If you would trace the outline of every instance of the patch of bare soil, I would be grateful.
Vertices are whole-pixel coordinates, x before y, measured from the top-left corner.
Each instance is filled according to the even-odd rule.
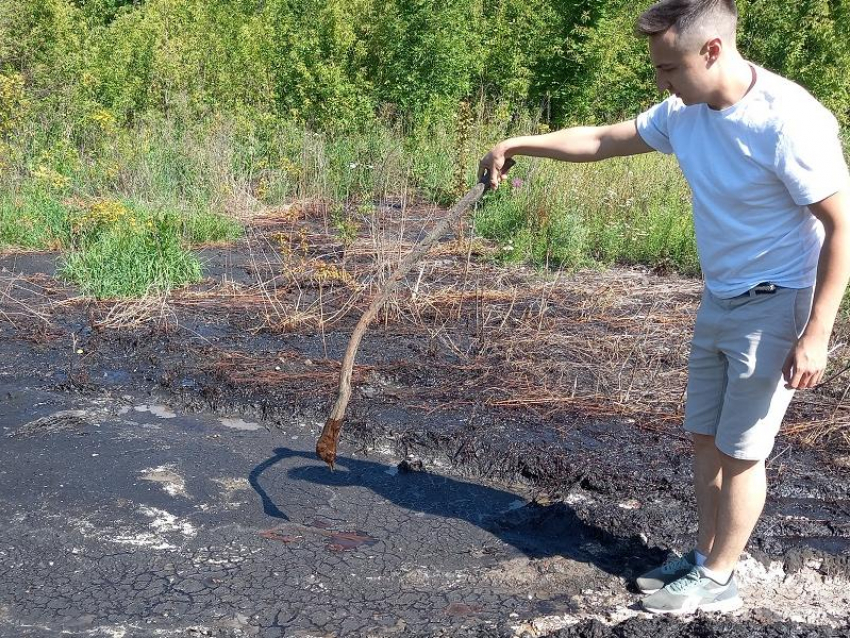
[[[688,439],[680,432],[689,337],[700,294],[701,282],[636,268],[556,274],[496,265],[497,248],[477,239],[445,240],[412,274],[364,338],[353,376],[354,393],[343,433],[343,450],[364,456],[377,449],[408,459],[409,468],[424,467],[469,477],[524,483],[538,493],[535,502],[510,523],[517,540],[533,549],[535,538],[563,534],[564,511],[603,532],[605,542],[623,549],[627,578],[671,550],[687,550],[695,529]],[[401,200],[381,202],[370,216],[360,217],[358,238],[348,244],[335,235],[326,206],[319,202],[266,210],[249,221],[247,238],[233,245],[200,250],[209,277],[199,286],[137,301],[91,301],[52,278],[54,256],[10,255],[0,258],[0,356],[3,379],[72,392],[144,394],[182,410],[213,410],[233,419],[257,419],[272,423],[298,416],[319,429],[335,398],[339,365],[354,324],[396,262],[442,212],[428,205]],[[850,612],[850,412],[848,376],[838,374],[817,391],[799,395],[768,463],[771,495],[739,574],[747,609],[730,619],[700,618],[688,621],[648,618],[623,606],[628,578],[580,593],[577,615],[513,620],[508,631],[516,635],[599,636],[835,636]],[[832,361],[836,374],[850,357],[846,326],[840,326]],[[538,571],[493,577],[546,578]]]

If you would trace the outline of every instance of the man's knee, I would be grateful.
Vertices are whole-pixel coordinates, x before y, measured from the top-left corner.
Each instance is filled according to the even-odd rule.
[[[716,447],[715,438],[713,435],[707,435],[695,433],[691,433],[693,446],[696,453],[707,451],[713,452],[718,451]]]
[[[743,474],[752,471],[759,471],[759,468],[764,469],[765,465],[765,460],[760,460],[742,459],[731,456],[718,450],[721,464],[723,470],[724,476],[733,476]]]

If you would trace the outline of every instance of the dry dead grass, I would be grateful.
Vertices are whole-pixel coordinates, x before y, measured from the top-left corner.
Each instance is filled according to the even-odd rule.
[[[226,352],[212,362],[208,369],[219,377],[235,385],[258,388],[298,390],[308,388],[313,392],[331,392],[336,384],[339,367],[338,362],[326,360],[304,363],[296,353],[290,352],[267,353],[262,356],[250,355],[240,352]],[[357,380],[362,381],[367,369],[363,368],[358,371]]]
[[[0,270],[0,321],[8,323],[17,329],[30,326],[35,322],[43,327],[51,327],[53,313],[56,308],[66,302],[71,291],[61,285],[52,278],[41,273],[25,274]]]
[[[114,302],[100,302],[90,307],[92,327],[103,330],[125,330],[136,329],[146,325],[152,325],[159,328],[176,328],[180,322],[169,300],[169,294],[160,292],[153,292],[138,300],[122,300]]]
[[[699,281],[638,270],[588,271],[550,274],[526,268],[498,267],[486,259],[492,249],[480,239],[448,240],[439,245],[412,271],[394,300],[387,303],[370,331],[426,340],[454,358],[453,363],[411,361],[407,366],[439,366],[439,387],[411,387],[394,392],[410,406],[432,411],[476,403],[497,409],[530,411],[557,424],[564,413],[628,419],[641,429],[675,431],[682,419],[689,339],[701,289]],[[246,238],[229,250],[252,274],[248,280],[227,272],[201,286],[133,301],[89,303],[94,326],[103,330],[132,330],[144,325],[176,327],[184,313],[241,326],[248,331],[310,335],[348,334],[399,259],[412,247],[420,233],[441,214],[434,207],[403,201],[390,207],[376,207],[370,218],[360,220],[361,234],[349,245],[337,238],[327,218],[327,207],[315,202],[269,210],[252,209]],[[850,447],[850,373],[843,373],[814,392],[800,392],[787,416],[784,434],[806,445]],[[15,325],[34,321],[48,324],[56,310],[80,302],[47,277],[11,275],[0,278],[0,320]],[[221,351],[210,367],[236,384],[286,388],[309,386],[332,395],[338,367],[329,361],[319,369],[297,369],[278,364],[281,369]],[[843,324],[838,330],[833,372],[840,370],[850,358]],[[355,367],[355,385],[373,368]]]

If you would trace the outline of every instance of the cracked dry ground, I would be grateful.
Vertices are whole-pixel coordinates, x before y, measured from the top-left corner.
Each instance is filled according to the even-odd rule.
[[[654,636],[850,636],[850,451],[840,424],[846,419],[841,378],[820,392],[799,397],[769,463],[769,503],[738,573],[747,606],[736,615],[670,619],[640,614],[628,580],[671,550],[685,550],[694,532],[688,444],[679,429],[688,333],[699,294],[699,282],[633,270],[554,275],[492,265],[482,243],[445,242],[413,275],[362,344],[337,472],[314,459],[313,444],[335,395],[336,373],[351,329],[391,263],[435,213],[431,208],[389,202],[363,223],[361,238],[344,248],[327,232],[323,207],[267,211],[251,220],[246,241],[200,251],[210,277],[199,286],[141,302],[91,302],[54,279],[55,255],[9,253],[0,259],[0,417],[3,438],[0,488],[0,636]]]

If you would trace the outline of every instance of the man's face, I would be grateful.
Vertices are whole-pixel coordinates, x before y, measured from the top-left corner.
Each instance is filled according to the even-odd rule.
[[[657,87],[663,93],[668,91],[681,99],[685,105],[690,105],[705,102],[708,96],[709,80],[707,56],[683,42],[677,42],[676,34],[671,29],[661,34],[651,37],[649,41],[650,57],[655,68]]]

